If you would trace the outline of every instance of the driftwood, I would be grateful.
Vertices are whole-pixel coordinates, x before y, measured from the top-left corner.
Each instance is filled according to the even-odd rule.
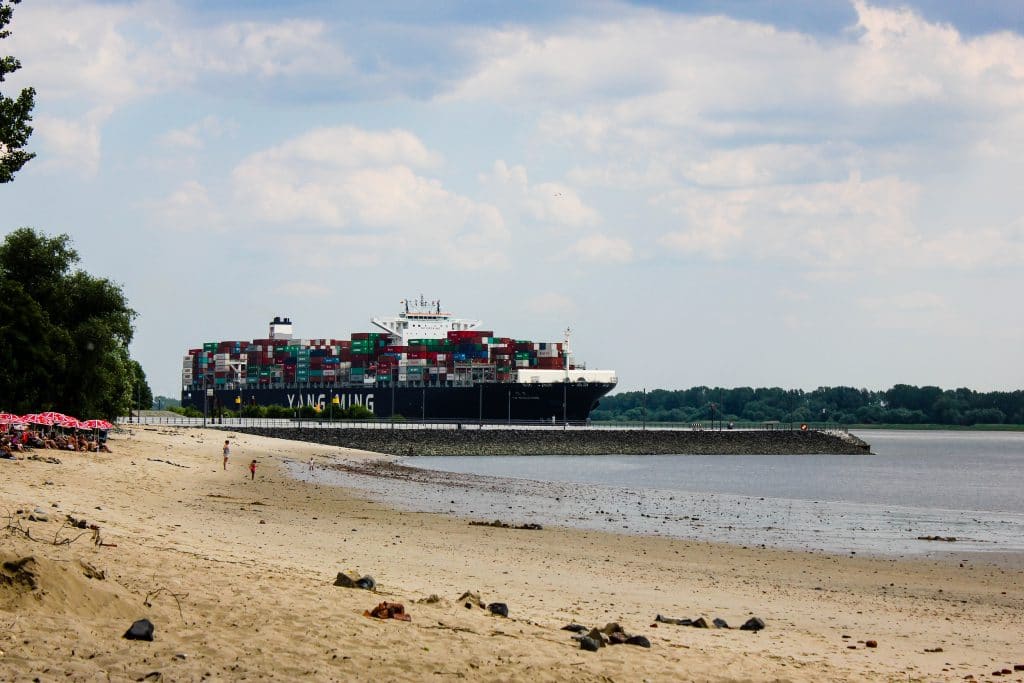
[[[164,587],[157,588],[159,589],[148,592],[143,602],[146,607],[152,607],[151,597],[152,599],[162,593],[166,593],[170,595],[175,599],[183,624],[187,623],[185,620],[181,604],[181,599],[188,597],[188,593],[175,593]]]

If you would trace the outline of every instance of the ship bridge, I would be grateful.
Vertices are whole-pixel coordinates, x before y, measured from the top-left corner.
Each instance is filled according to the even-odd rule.
[[[478,329],[482,323],[478,320],[456,318],[449,312],[442,311],[439,300],[427,301],[421,296],[417,299],[404,299],[400,302],[404,309],[396,316],[370,318],[372,324],[391,335],[393,344],[407,345],[410,339],[443,339],[447,337],[448,332]]]

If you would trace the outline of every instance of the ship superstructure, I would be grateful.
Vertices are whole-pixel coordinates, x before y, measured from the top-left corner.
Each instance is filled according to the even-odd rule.
[[[387,317],[375,317],[370,320],[375,326],[392,336],[393,343],[406,346],[411,339],[445,339],[449,332],[474,330],[480,327],[482,321],[454,318],[451,313],[441,311],[440,300],[426,301],[421,294],[418,300],[403,299],[400,303],[405,308],[397,316]]]

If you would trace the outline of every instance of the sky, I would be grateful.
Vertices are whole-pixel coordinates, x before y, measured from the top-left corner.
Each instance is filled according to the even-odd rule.
[[[0,86],[8,97],[26,84],[37,88],[31,161],[11,183],[0,185],[0,234],[22,227],[71,236],[86,271],[119,283],[137,314],[132,348],[155,394],[178,396],[182,354],[206,341],[263,338],[274,315],[290,316],[300,338],[341,338],[370,328],[370,317],[396,314],[401,299],[423,296],[501,336],[557,342],[570,327],[577,360],[618,373],[619,389],[758,386],[810,389],[838,384],[882,390],[898,383],[1004,391],[1024,387],[1024,6],[1020,2],[768,0],[671,2],[449,1],[363,2],[236,0],[28,0],[18,5],[0,52],[20,58],[23,68]]]

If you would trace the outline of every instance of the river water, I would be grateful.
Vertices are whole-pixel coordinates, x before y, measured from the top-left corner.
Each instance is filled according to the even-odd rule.
[[[399,464],[415,468],[413,476],[394,479],[321,471],[315,475],[321,483],[335,483],[363,490],[373,498],[414,510],[452,513],[480,520],[543,524],[781,548],[890,556],[940,555],[952,552],[1024,554],[1024,432],[867,431],[856,434],[872,445],[873,455],[819,455],[412,457],[399,459]],[[954,537],[956,542],[921,540],[923,536]],[[297,465],[292,474],[308,477]]]

